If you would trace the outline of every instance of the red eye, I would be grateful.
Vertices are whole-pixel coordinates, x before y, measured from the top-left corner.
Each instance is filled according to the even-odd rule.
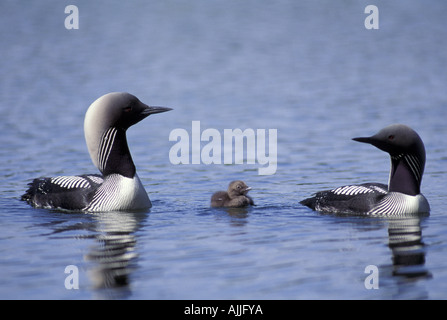
[[[125,113],[132,111],[132,107],[130,106],[124,108],[124,112],[127,112]]]
[[[388,138],[388,140],[392,141],[393,139],[394,141],[394,135],[390,135]]]

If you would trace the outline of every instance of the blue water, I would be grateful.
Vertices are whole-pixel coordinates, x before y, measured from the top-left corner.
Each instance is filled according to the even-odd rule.
[[[67,30],[64,26],[66,4],[56,0],[35,4],[4,0],[0,4],[1,55],[0,64],[0,175],[0,299],[423,299],[447,299],[447,142],[447,54],[446,2],[442,1],[293,1],[235,1],[70,1],[79,8],[79,29]],[[154,204],[150,211],[141,213],[68,214],[56,211],[31,208],[19,198],[34,177],[97,173],[88,155],[83,134],[83,120],[86,109],[96,98],[110,91],[130,91],[147,104],[168,106],[175,110],[152,116],[128,130],[129,145],[140,177]],[[397,122],[413,126],[425,142],[427,160],[422,189],[432,208],[430,217],[398,219],[347,217],[317,214],[298,202],[316,191],[351,183],[388,182],[389,156],[373,147],[351,141],[351,137],[371,135],[386,125]],[[169,141],[170,132],[177,127],[191,132],[192,121],[200,121],[202,129],[277,129],[277,172],[273,175],[258,175],[259,164],[172,165],[168,152],[175,142]],[[249,192],[258,206],[234,211],[208,208],[211,193],[223,189],[234,179],[241,179],[254,189]],[[364,8],[371,3],[379,8],[379,30],[366,30]],[[75,266],[79,273],[79,289],[66,289],[66,266]],[[378,267],[378,289],[367,289],[365,268],[370,265]]]

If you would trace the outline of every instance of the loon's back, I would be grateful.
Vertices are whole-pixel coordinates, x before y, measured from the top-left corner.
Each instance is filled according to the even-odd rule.
[[[300,203],[314,210],[324,213],[328,213],[352,215],[387,216],[394,216],[420,214],[429,214],[430,208],[427,200],[422,194],[414,195],[408,195],[398,192],[388,192],[388,185],[377,183],[366,183],[359,185],[350,185],[339,187],[335,189],[317,192],[314,197],[304,199]]]
[[[387,194],[387,185],[378,183],[367,183],[359,185],[347,185],[330,190],[326,190],[318,192],[312,197],[302,200],[300,203],[314,210],[325,213],[348,214],[364,214],[371,211]]]
[[[29,185],[29,187],[21,199],[36,208],[48,208],[78,211],[82,210],[87,207],[92,200],[95,192],[103,182],[103,177],[95,174],[93,175],[67,176],[61,176],[49,178],[47,177],[34,179]]]
[[[22,199],[34,207],[39,208],[54,209],[74,211],[100,212],[126,210],[140,210],[150,208],[152,204],[137,174],[133,178],[129,178],[116,174],[112,174],[105,177],[98,175],[62,176],[50,178],[37,178],[32,181]]]

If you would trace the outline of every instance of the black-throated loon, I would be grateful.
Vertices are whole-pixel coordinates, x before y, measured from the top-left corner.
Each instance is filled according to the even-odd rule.
[[[152,114],[169,111],[173,109],[162,107],[151,107],[144,104],[136,97],[128,93],[114,92],[103,95],[91,104],[86,113],[84,123],[84,133],[91,160],[103,175],[96,175],[63,176],[48,178],[37,178],[32,181],[22,199],[35,207],[94,212],[133,210],[140,210],[150,208],[151,202],[138,176],[127,144],[126,133],[128,128]]]
[[[231,208],[240,207],[244,207],[250,205],[255,205],[251,197],[247,196],[248,191],[252,188],[248,187],[243,181],[237,180],[230,183],[227,191],[219,191],[214,193],[211,198],[211,207],[233,207]]]
[[[430,208],[428,201],[420,192],[420,187],[425,165],[425,147],[419,135],[411,128],[402,124],[394,124],[384,128],[371,137],[354,138],[355,141],[371,144],[383,151],[389,153],[391,158],[391,166],[388,185],[377,183],[367,183],[359,185],[350,185],[339,187],[335,189],[318,192],[312,197],[299,202],[317,211],[328,213],[357,214],[395,216],[409,214],[429,214]]]

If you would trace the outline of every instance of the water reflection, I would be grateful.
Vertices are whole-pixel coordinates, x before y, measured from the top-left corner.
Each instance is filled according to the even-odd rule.
[[[393,275],[398,276],[403,276],[407,278],[430,277],[431,275],[429,271],[425,268],[425,254],[424,243],[422,242],[421,217],[406,217],[404,218],[390,218],[388,226],[389,242],[389,246],[392,251],[393,271]]]
[[[225,217],[226,216],[230,217],[229,222],[231,226],[234,226],[239,227],[244,226],[248,223],[249,209],[245,207],[240,207],[242,208],[212,208],[213,211],[225,213]],[[220,215],[215,216],[220,219]]]
[[[225,210],[231,217],[244,219],[248,217],[248,209],[246,208],[225,208]]]
[[[92,247],[87,255],[85,256],[86,260],[94,262],[94,265],[89,274],[92,284],[95,289],[113,288],[126,288],[129,284],[129,276],[136,267],[136,262],[137,254],[135,249],[137,241],[134,234],[138,229],[142,222],[147,217],[146,213],[114,212],[113,212],[92,215],[97,222],[96,227],[97,235],[95,238],[96,245]]]
[[[388,246],[391,250],[391,258],[392,262],[390,275],[400,277],[403,279],[411,279],[415,280],[432,276],[425,266],[425,256],[426,252],[425,245],[422,240],[422,234],[421,221],[427,216],[407,215],[396,217],[346,217],[346,215],[341,216],[337,213],[336,217],[345,217],[346,219],[340,221],[349,223],[355,222],[354,226],[363,232],[366,231],[383,230],[387,225],[388,231]],[[382,266],[383,270],[388,270],[390,265]],[[335,221],[338,225],[340,219]]]
[[[57,237],[64,237],[80,239],[91,239],[94,241],[84,259],[91,264],[88,268],[88,274],[91,285],[95,290],[96,299],[122,299],[131,296],[130,285],[130,276],[135,269],[138,255],[136,251],[137,239],[136,241],[135,233],[140,227],[144,221],[148,216],[146,212],[112,212],[92,214],[88,214],[64,213],[56,212],[56,216],[49,222],[37,224],[40,226],[51,229],[51,233],[42,236]],[[45,211],[45,217],[49,216]]]

